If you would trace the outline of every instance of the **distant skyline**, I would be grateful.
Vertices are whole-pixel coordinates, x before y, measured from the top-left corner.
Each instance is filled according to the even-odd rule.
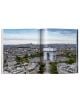
[[[3,42],[5,45],[18,44],[26,44],[30,43],[35,44],[40,44],[40,30],[38,29],[4,29],[3,32],[4,36],[3,34]],[[59,43],[64,44],[77,44],[77,30],[75,29],[45,29],[43,30],[42,39],[42,43],[45,44],[61,44]]]

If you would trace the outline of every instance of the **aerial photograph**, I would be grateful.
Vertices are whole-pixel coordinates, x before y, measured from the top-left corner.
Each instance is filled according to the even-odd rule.
[[[2,53],[3,57],[2,56],[3,61],[2,66],[3,66],[2,71],[3,74],[71,74],[78,73],[78,30],[76,29],[61,29],[51,28],[47,28],[45,29],[3,29],[2,34],[2,39],[3,39],[2,43],[3,51]]]

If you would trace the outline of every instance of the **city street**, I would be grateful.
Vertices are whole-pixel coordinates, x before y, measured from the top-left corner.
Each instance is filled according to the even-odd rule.
[[[44,74],[50,74],[50,66],[48,61],[46,61],[45,70]]]

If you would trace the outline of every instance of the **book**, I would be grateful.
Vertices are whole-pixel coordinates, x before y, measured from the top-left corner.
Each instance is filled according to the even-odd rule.
[[[78,73],[78,29],[65,29],[51,28],[47,28],[45,29],[3,29],[2,32],[2,53],[2,73],[5,74],[67,74]]]

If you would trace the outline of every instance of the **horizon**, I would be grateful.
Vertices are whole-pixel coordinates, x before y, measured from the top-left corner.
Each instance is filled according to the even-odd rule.
[[[30,45],[28,44],[35,45],[78,45],[76,44],[67,44],[63,43],[65,44],[61,43],[49,44],[37,44],[29,43],[27,44],[6,44],[9,45],[16,45],[14,46],[19,45]],[[6,45],[5,43],[4,45]]]

